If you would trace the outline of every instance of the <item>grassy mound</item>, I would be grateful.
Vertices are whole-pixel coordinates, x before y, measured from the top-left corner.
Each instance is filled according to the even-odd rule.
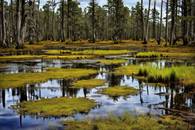
[[[84,50],[82,51],[73,51],[72,54],[87,55],[94,55],[98,56],[113,55],[118,55],[127,54],[130,52],[127,50]]]
[[[180,119],[175,119],[169,118],[168,120],[163,118],[162,119],[146,116],[131,116],[130,114],[126,114],[120,117],[112,116],[106,117],[108,118],[90,119],[82,121],[68,121],[64,122],[65,128],[68,130],[111,130],[187,130],[188,128],[188,124],[184,122]]]
[[[127,62],[127,60],[117,59],[113,59],[115,60],[98,60],[99,63],[106,65],[115,65],[122,64]]]
[[[76,88],[85,88],[89,89],[90,88],[94,88],[98,86],[101,86],[105,84],[105,80],[95,79],[92,79],[88,80],[83,80],[75,81],[77,82],[73,83],[73,87]]]
[[[37,73],[26,73],[8,74],[0,74],[0,88],[9,88],[20,87],[26,84],[29,84],[42,82],[46,81],[50,79],[71,79],[78,78],[95,74],[97,73],[97,71],[92,69],[67,69],[55,68],[51,68],[46,71],[47,72]]]
[[[140,52],[136,54],[136,57],[139,58],[154,58],[169,57],[176,57],[174,58],[189,57],[190,58],[195,57],[195,53],[191,53],[187,52],[183,53],[185,52],[176,53],[178,52]]]
[[[51,99],[44,99],[36,101],[23,102],[15,106],[12,107],[17,110],[19,113],[33,115],[37,115],[43,117],[47,117],[54,116],[52,117],[69,116],[78,113],[86,113],[92,108],[96,106],[96,103],[92,100],[87,99],[83,98],[55,98]]]
[[[20,61],[25,60],[41,59],[46,59],[44,60],[50,59],[54,59],[69,60],[84,59],[90,59],[95,57],[91,55],[16,55],[14,56],[0,56],[0,61],[3,62],[19,61],[20,59]]]
[[[134,95],[138,93],[138,90],[134,88],[125,86],[115,86],[113,87],[109,87],[104,89],[99,93],[103,94],[113,97],[126,96],[130,95]]]
[[[125,66],[117,68],[115,72],[115,74],[120,75],[134,75],[143,77],[143,76],[147,78],[148,82],[155,83],[167,83],[174,82],[181,83],[185,85],[190,85],[195,84],[195,78],[192,77],[195,77],[195,67],[191,66],[181,66],[165,68],[160,68],[154,67],[150,65],[146,65],[142,66],[138,65],[128,65],[130,66]]]

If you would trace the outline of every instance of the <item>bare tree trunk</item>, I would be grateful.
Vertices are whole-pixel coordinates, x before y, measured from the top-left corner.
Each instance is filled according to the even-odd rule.
[[[141,0],[141,17],[142,31],[142,40],[144,40],[145,34],[145,28],[144,15],[144,9],[143,0]]]
[[[151,0],[149,0],[148,10],[147,14],[146,27],[146,32],[144,40],[144,44],[147,44],[148,42],[149,28],[149,24],[150,12]]]
[[[37,9],[37,13],[36,26],[36,42],[39,42],[40,38],[40,31],[39,33],[40,29],[40,22],[39,24],[40,20],[40,11],[39,13],[40,9],[40,0],[36,1],[38,2]]]
[[[170,44],[173,45],[174,44],[175,36],[175,20],[176,8],[175,10],[177,2],[176,1],[178,0],[172,0],[171,3],[171,26],[170,39]]]
[[[71,0],[67,0],[67,39],[70,40],[71,39],[70,36],[70,6]]]
[[[55,0],[52,0],[52,40],[55,40],[55,28],[54,30],[55,26],[55,5],[56,7],[55,3],[56,5]]]
[[[65,40],[64,27],[64,0],[61,0],[61,7],[62,5],[61,10],[61,42],[64,42]]]
[[[183,44],[186,45],[187,45],[189,41],[188,40],[188,36],[189,38],[188,33],[189,32],[188,29],[189,28],[188,25],[187,19],[188,13],[187,1],[186,0],[182,0],[182,17],[183,15],[182,24],[182,30]]]
[[[35,11],[35,3],[36,2],[32,1],[32,6],[30,10],[31,14],[30,23],[30,29],[29,36],[30,34],[29,44],[34,44],[35,40],[35,31],[36,25],[34,24],[36,24],[34,15]]]
[[[0,43],[1,41],[1,47],[7,48],[5,47],[7,47],[6,38],[6,33],[5,20],[5,13],[4,4],[4,0],[1,0],[1,13],[0,11],[1,15],[1,36],[0,41],[1,39]]]
[[[166,45],[168,45],[168,31],[169,33],[168,28],[168,20],[169,6],[169,0],[167,0],[166,7],[166,28],[165,35]]]
[[[160,18],[160,26],[159,33],[159,37],[157,41],[159,45],[161,44],[161,40],[162,28],[162,22],[163,8],[163,0],[161,0],[161,5]]]
[[[17,21],[16,28],[17,33],[16,38],[16,49],[19,49],[24,47],[24,41],[26,30],[26,22],[25,7],[25,0],[17,0],[16,7],[17,14],[16,23]]]
[[[92,30],[93,33],[92,36],[93,34],[92,38],[94,44],[96,42],[95,33],[95,0],[92,0]]]
[[[154,4],[153,13],[153,38],[156,39],[156,0],[154,0]]]

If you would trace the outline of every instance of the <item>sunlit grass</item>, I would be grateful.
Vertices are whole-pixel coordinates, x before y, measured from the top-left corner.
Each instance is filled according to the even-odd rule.
[[[159,58],[172,57],[179,58],[186,57],[190,57],[188,58],[192,57],[195,57],[195,53],[191,53],[187,52],[183,53],[185,52],[178,52],[180,53],[176,52],[140,52],[136,54],[136,57],[139,58]]]
[[[195,67],[193,66],[179,66],[162,68],[158,68],[151,65],[128,65],[130,66],[125,66],[117,68],[115,72],[116,75],[129,75],[142,76],[147,77],[148,82],[155,83],[164,83],[177,82],[181,83],[185,85],[188,85],[195,84]]]
[[[28,60],[39,59],[47,60],[48,59],[57,59],[66,60],[70,60],[85,59],[90,59],[95,57],[91,55],[61,55],[63,56],[59,55],[60,56],[56,55],[15,55],[13,56],[0,56],[0,61],[4,62],[9,61],[9,62],[14,61]]]
[[[95,55],[99,56],[112,55],[116,55],[127,54],[130,52],[127,50],[84,50],[82,51],[73,51],[72,54],[87,55]]]
[[[97,79],[92,79],[88,80],[81,80],[77,81],[74,83],[73,84],[73,88],[85,88],[90,89],[88,88],[93,88],[104,85],[105,84],[105,80]]]
[[[109,117],[92,119],[86,119],[82,121],[64,121],[65,129],[70,130],[92,130],[96,129],[101,130],[187,130],[188,128],[188,124],[184,122],[179,118],[174,118],[176,119],[169,118],[169,120],[162,118],[158,118],[142,115],[144,116],[133,116],[127,113],[123,114],[125,115],[119,117],[111,115]]]
[[[99,63],[106,65],[113,65],[122,64],[127,62],[127,60],[120,59],[116,59],[110,60],[102,59],[104,60],[98,60]]]
[[[0,88],[8,88],[21,87],[26,84],[30,84],[42,82],[46,81],[50,79],[69,79],[80,78],[80,77],[92,75],[97,73],[97,71],[92,69],[67,69],[55,68],[51,68],[46,71],[47,72],[37,73],[26,73],[8,74],[0,74]]]
[[[104,94],[112,97],[125,96],[132,95],[136,95],[138,92],[138,90],[134,88],[125,86],[112,86],[114,87],[110,87],[102,89],[103,90],[99,92],[102,94]]]
[[[95,107],[96,105],[95,101],[83,98],[69,98],[63,97],[65,98],[58,98],[46,99],[42,99],[37,101],[33,101],[23,102],[18,104],[12,107],[15,109],[20,113],[25,114],[33,115],[37,115],[43,117],[48,117],[53,116],[51,117],[69,116],[78,113],[84,113],[88,112],[91,108]]]

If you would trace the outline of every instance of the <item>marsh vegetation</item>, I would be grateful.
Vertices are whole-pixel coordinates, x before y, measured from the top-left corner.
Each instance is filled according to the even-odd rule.
[[[88,130],[195,130],[195,123],[195,24],[195,0],[150,0],[132,1],[133,4],[131,8],[124,0],[104,0],[104,5],[100,5],[99,1],[95,0],[90,0],[90,2],[75,0],[9,0],[0,0],[0,130],[11,130],[20,129],[25,130],[34,129],[43,130],[47,129]]]

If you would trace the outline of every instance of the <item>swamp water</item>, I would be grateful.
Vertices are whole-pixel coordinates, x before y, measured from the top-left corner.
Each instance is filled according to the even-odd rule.
[[[93,117],[102,117],[106,116],[110,114],[120,115],[126,112],[134,114],[145,114],[157,115],[171,114],[168,110],[158,108],[176,108],[179,110],[183,110],[195,113],[195,91],[193,88],[182,86],[174,86],[168,87],[162,85],[158,87],[154,85],[150,84],[146,84],[131,76],[117,76],[111,73],[117,66],[107,66],[101,65],[89,60],[88,62],[82,63],[80,61],[68,62],[61,60],[48,60],[44,61],[40,60],[31,60],[22,62],[8,63],[7,67],[0,68],[0,73],[8,73],[31,72],[42,72],[46,68],[51,67],[74,68],[93,68],[99,70],[98,74],[94,76],[86,77],[83,79],[93,79],[93,78],[106,80],[106,84],[93,89],[71,89],[72,81],[70,80],[65,80],[61,79],[55,80],[49,80],[46,82],[28,85],[18,88],[0,89],[0,130],[19,129],[17,130],[40,129],[64,129],[63,125],[59,124],[61,120],[74,119],[83,119]],[[90,110],[89,113],[79,113],[69,117],[53,118],[44,118],[36,116],[23,115],[17,114],[17,112],[12,109],[11,106],[23,101],[38,100],[42,98],[53,98],[55,97],[85,97],[90,99],[94,99],[99,105],[95,108]],[[97,93],[101,88],[115,86],[118,85],[125,85],[133,87],[140,90],[138,94],[134,96],[120,97],[111,97]],[[122,65],[135,64],[143,64],[148,61],[154,65],[161,67],[170,66],[173,64],[178,65],[191,65],[195,63],[192,63],[162,60],[155,60],[149,61],[133,59],[128,59],[128,62]]]

